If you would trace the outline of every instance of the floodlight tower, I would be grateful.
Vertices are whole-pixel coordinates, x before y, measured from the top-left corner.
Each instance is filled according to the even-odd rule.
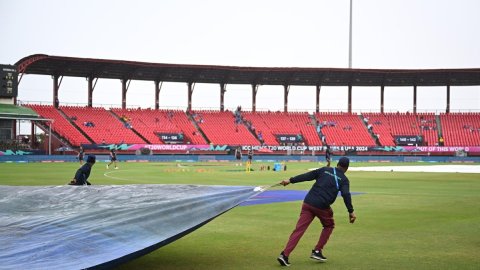
[[[350,0],[350,9],[349,26],[349,66],[347,67],[352,68],[352,1],[354,0]]]
[[[352,1],[354,0],[350,0],[350,14],[349,19],[350,17],[349,24],[349,59],[348,68],[351,69],[352,67]],[[350,82],[348,86],[348,112],[351,113],[352,113],[352,83]]]

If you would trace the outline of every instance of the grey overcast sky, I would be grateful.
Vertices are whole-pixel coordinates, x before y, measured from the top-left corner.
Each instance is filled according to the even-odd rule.
[[[164,63],[272,67],[348,67],[349,0],[245,0],[237,1],[215,0],[164,0],[160,1],[94,0],[69,1],[61,0],[0,0],[0,64],[13,64],[25,56],[38,53],[63,56],[140,61]],[[480,0],[353,0],[353,68],[423,69],[428,68],[480,68]],[[52,103],[52,80],[47,76],[25,75],[19,87],[19,99],[23,101],[38,101]],[[451,110],[480,110],[480,86],[470,87],[451,87]],[[446,87],[418,87],[418,111],[444,111],[446,107]],[[85,104],[87,100],[87,83],[85,78],[64,78],[59,93],[61,103]],[[413,87],[388,87],[385,92],[385,106],[388,111],[411,111],[413,106]],[[132,81],[127,96],[127,106],[154,107],[154,82]],[[353,87],[353,111],[380,111],[380,88]],[[98,80],[93,96],[95,105],[121,104],[121,84],[119,80]],[[187,108],[187,85],[182,83],[164,83],[160,95],[160,107]],[[347,87],[322,87],[320,107],[322,111],[347,111]],[[220,108],[219,85],[196,84],[193,96],[193,108]],[[315,87],[292,86],[289,95],[289,109],[306,111],[315,109]],[[257,109],[283,110],[283,88],[279,86],[260,86],[257,96]],[[227,108],[234,108],[239,105],[246,109],[251,108],[251,85],[228,85],[224,103]]]

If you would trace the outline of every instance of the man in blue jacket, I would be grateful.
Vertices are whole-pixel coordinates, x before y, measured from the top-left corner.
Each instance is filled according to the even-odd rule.
[[[75,176],[74,177],[69,184],[70,185],[91,185],[91,184],[88,180],[91,170],[96,161],[96,157],[93,155],[89,155],[87,158],[86,163],[79,168],[76,172]]]
[[[334,202],[339,191],[340,191],[349,214],[350,223],[354,223],[356,218],[351,200],[351,195],[349,189],[349,181],[345,174],[349,166],[349,159],[346,157],[341,157],[336,168],[324,167],[281,181],[280,184],[284,186],[305,181],[315,180],[315,182],[309,191],[304,200],[298,222],[287,243],[285,248],[277,259],[282,266],[290,266],[288,259],[290,254],[296,246],[310,224],[315,217],[319,218],[323,228],[318,242],[312,252],[310,258],[326,263],[327,258],[323,256],[322,251],[334,229],[334,223],[333,212],[331,206]]]

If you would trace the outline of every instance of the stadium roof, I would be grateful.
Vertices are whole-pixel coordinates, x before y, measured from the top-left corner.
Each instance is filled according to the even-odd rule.
[[[259,85],[292,85],[353,86],[461,86],[480,85],[480,68],[470,69],[358,69],[336,68],[262,67],[249,67],[202,65],[191,65],[156,63],[101,59],[81,58],[35,54],[19,60],[16,64],[18,73],[43,75],[98,78],[168,82],[207,83],[242,84]]]
[[[46,121],[50,121],[50,119],[46,119],[42,118],[34,111],[31,108],[19,106],[11,104],[4,104],[0,103],[0,119],[14,119],[29,120]]]

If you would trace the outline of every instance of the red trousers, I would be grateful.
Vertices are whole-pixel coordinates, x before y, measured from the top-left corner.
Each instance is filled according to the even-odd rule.
[[[326,244],[329,238],[333,231],[334,227],[334,223],[333,212],[331,208],[325,209],[320,209],[309,205],[305,203],[303,203],[299,219],[297,223],[296,227],[290,236],[284,251],[285,256],[289,256],[298,243],[301,238],[312,221],[316,216],[320,221],[323,226],[318,242],[315,247],[315,250],[322,250]]]

